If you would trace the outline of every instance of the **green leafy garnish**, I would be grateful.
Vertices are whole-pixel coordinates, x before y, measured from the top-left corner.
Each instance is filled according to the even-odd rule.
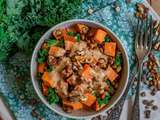
[[[110,42],[110,38],[108,36],[106,37],[105,38],[105,42]]]
[[[47,44],[49,47],[53,45],[57,45],[57,43],[58,43],[56,39],[51,39],[47,41]]]
[[[122,56],[119,54],[117,54],[115,60],[115,65],[118,66],[122,64]]]
[[[98,101],[99,106],[101,106],[103,104],[107,104],[110,98],[111,98],[110,94],[106,94],[105,98],[103,100],[98,97],[97,99]]]
[[[48,52],[46,49],[40,49],[38,52],[38,53],[40,57],[47,56]]]
[[[53,70],[53,67],[50,65],[47,66],[47,71],[50,72]]]
[[[80,13],[82,13],[81,4],[82,4],[82,0],[0,0],[0,49],[0,61],[8,60],[8,58],[9,58],[17,52],[21,52],[26,55],[31,55],[35,46],[37,42],[38,38],[40,38],[42,34],[44,34],[46,30],[52,26],[63,21],[70,19],[75,18],[75,16],[80,16]]]
[[[109,80],[106,80],[107,85],[109,85],[109,92],[112,93],[113,91],[113,87],[110,82]]]
[[[62,47],[64,44],[64,40],[63,39],[59,41],[58,41],[55,39],[50,39],[52,40],[47,41],[47,43],[49,47],[53,45],[60,47]]]
[[[45,49],[40,49],[38,52],[37,62],[40,63],[41,63],[45,62],[46,58],[47,54],[48,56],[48,51]]]
[[[42,73],[37,72],[39,73],[37,73],[37,77],[39,80],[42,76]]]
[[[64,39],[63,39],[59,41],[56,46],[61,47],[64,45]]]
[[[77,42],[81,42],[80,41],[81,37],[80,39],[80,34],[77,34],[76,37]]]
[[[38,57],[37,60],[38,63],[44,63],[45,61],[45,57]]]
[[[66,33],[68,34],[66,35],[73,36],[74,36],[74,32],[70,31]]]
[[[47,99],[50,104],[58,103],[59,102],[59,98],[57,94],[53,88],[49,88],[48,91],[47,95]]]

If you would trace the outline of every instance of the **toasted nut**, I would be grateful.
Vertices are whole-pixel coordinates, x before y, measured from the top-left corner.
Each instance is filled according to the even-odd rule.
[[[83,50],[79,51],[79,50],[75,52],[79,55],[85,55],[85,51]]]
[[[84,27],[83,27],[81,32],[84,34],[86,34],[88,32],[89,28],[86,26]]]
[[[83,33],[81,36],[82,41],[83,40],[85,40],[85,35]]]
[[[93,9],[89,8],[88,11],[89,14],[91,14],[95,11]]]
[[[102,68],[106,68],[107,66],[107,61],[103,58],[99,58],[98,61],[98,65]]]
[[[48,47],[47,43],[45,43],[42,45],[42,49],[47,49]]]
[[[103,48],[99,48],[100,52],[103,53],[104,52]]]
[[[87,99],[87,97],[83,95],[80,97],[81,102],[82,101],[86,101]]]
[[[97,44],[95,43],[89,43],[88,45],[90,49],[94,49],[97,48]]]
[[[122,68],[121,66],[118,66],[116,70],[118,72],[120,72]]]
[[[51,65],[56,65],[57,63],[57,59],[53,56],[49,55],[48,58],[48,63]]]

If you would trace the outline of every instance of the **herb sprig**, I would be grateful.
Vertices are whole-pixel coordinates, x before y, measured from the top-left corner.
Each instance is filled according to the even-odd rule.
[[[47,96],[47,100],[48,100],[50,104],[58,103],[59,102],[59,98],[57,94],[53,88],[49,88],[48,91]]]

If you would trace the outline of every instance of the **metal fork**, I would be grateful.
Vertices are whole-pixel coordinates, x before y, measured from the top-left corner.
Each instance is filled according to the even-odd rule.
[[[152,18],[150,21],[148,26],[148,19],[146,19],[146,23],[144,26],[144,21],[138,19],[137,32],[135,40],[135,50],[138,62],[138,79],[136,89],[135,99],[134,102],[132,112],[131,120],[140,120],[140,116],[139,99],[140,87],[141,83],[142,69],[143,62],[145,55],[146,57],[151,50],[152,44],[153,27],[152,20]]]
[[[119,120],[120,118],[121,113],[123,108],[124,103],[126,99],[128,92],[133,84],[134,81],[137,75],[137,71],[139,66],[138,65],[137,63],[133,70],[132,74],[130,78],[130,80],[124,93],[123,96],[118,102],[112,110],[111,113],[108,114],[107,120]],[[136,38],[135,36],[135,42],[138,38],[136,37],[140,36],[139,34],[141,33],[137,31],[139,28],[139,31],[142,25],[139,23],[139,19],[138,21],[136,29],[134,26],[134,31]],[[148,52],[147,55],[149,52],[148,50]]]

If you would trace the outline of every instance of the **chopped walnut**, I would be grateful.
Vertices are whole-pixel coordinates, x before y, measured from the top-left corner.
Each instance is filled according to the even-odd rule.
[[[81,36],[81,40],[85,40],[85,35],[83,33]]]
[[[42,45],[42,49],[47,49],[48,47],[47,43],[45,43]]]
[[[98,61],[98,65],[102,68],[104,69],[107,68],[107,61],[103,58],[99,58]]]
[[[63,30],[57,29],[59,30],[55,30],[53,33],[53,36],[57,39],[61,39],[63,34],[62,31]]]
[[[109,64],[113,65],[115,60],[115,58],[111,57],[109,57],[108,62]]]
[[[79,55],[81,56],[75,56],[75,59],[81,63],[84,63],[86,57],[83,55]]]
[[[62,80],[58,82],[57,91],[57,92],[59,95],[60,96],[62,97],[60,98],[64,98],[68,97],[68,83]]]
[[[72,75],[66,80],[69,84],[70,85],[76,85],[77,83],[76,79],[78,78],[74,75]]]
[[[79,70],[83,69],[83,67],[79,61],[75,61],[74,63],[73,61],[73,65],[79,69]]]
[[[53,56],[49,55],[48,58],[48,64],[52,65],[56,65],[57,63],[57,59]]]
[[[73,74],[72,66],[66,66],[62,72],[61,73],[62,77],[65,79],[69,77]]]
[[[97,47],[97,43],[91,43],[87,44],[90,49],[96,49]]]
[[[85,55],[85,51],[83,50],[79,51],[81,50],[77,50],[76,53],[79,55]]]
[[[87,33],[89,29],[90,28],[86,26],[82,28],[82,34],[87,34]]]

